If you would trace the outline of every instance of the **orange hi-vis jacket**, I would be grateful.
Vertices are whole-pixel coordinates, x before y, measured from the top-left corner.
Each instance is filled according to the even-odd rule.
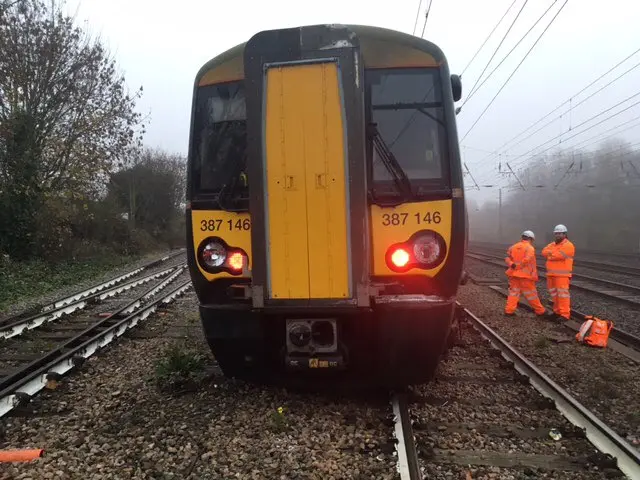
[[[546,265],[546,273],[548,277],[564,277],[571,278],[572,275],[573,263],[575,252],[575,246],[566,238],[559,243],[552,242],[542,249],[542,255],[547,258]]]
[[[531,243],[527,241],[521,240],[510,247],[507,251],[507,257],[505,258],[505,262],[509,267],[513,264],[516,264],[515,268],[508,268],[506,272],[507,276],[511,277],[537,281],[538,277],[535,250]]]

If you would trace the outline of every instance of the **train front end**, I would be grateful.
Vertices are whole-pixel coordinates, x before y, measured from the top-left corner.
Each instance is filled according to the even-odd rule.
[[[225,375],[269,380],[363,383],[389,386],[420,382],[430,378],[449,335],[466,242],[465,214],[453,97],[459,98],[459,85],[451,79],[444,56],[435,45],[408,35],[370,27],[320,25],[261,32],[246,43],[209,62],[198,75],[194,97],[189,164],[187,226],[191,277],[198,296],[205,335]]]

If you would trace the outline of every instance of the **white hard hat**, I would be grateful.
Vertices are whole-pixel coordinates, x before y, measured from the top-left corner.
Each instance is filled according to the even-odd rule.
[[[567,233],[567,231],[568,231],[566,226],[562,224],[560,224],[555,226],[553,234],[554,233]]]
[[[525,230],[522,234],[521,236],[531,238],[531,239],[535,239],[535,236],[533,232],[529,230]]]

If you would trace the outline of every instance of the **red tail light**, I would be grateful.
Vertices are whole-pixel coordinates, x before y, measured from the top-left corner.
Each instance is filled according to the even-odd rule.
[[[228,264],[231,269],[235,271],[240,271],[243,269],[244,263],[244,255],[238,252],[233,252],[228,258]]]
[[[399,247],[392,251],[390,258],[394,266],[401,268],[405,267],[410,261],[410,256],[408,252],[403,247]]]
[[[407,272],[413,268],[423,269],[427,270],[435,268],[443,262],[446,256],[447,250],[446,244],[442,236],[435,231],[425,230],[415,233],[408,241],[390,246],[386,253],[386,261],[387,265],[390,269],[399,273]]]

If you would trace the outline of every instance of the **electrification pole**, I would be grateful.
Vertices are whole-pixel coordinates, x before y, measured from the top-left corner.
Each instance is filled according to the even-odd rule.
[[[500,187],[499,190],[499,195],[498,222],[498,234],[499,242],[502,242],[502,236],[503,238],[502,231],[502,187]]]

